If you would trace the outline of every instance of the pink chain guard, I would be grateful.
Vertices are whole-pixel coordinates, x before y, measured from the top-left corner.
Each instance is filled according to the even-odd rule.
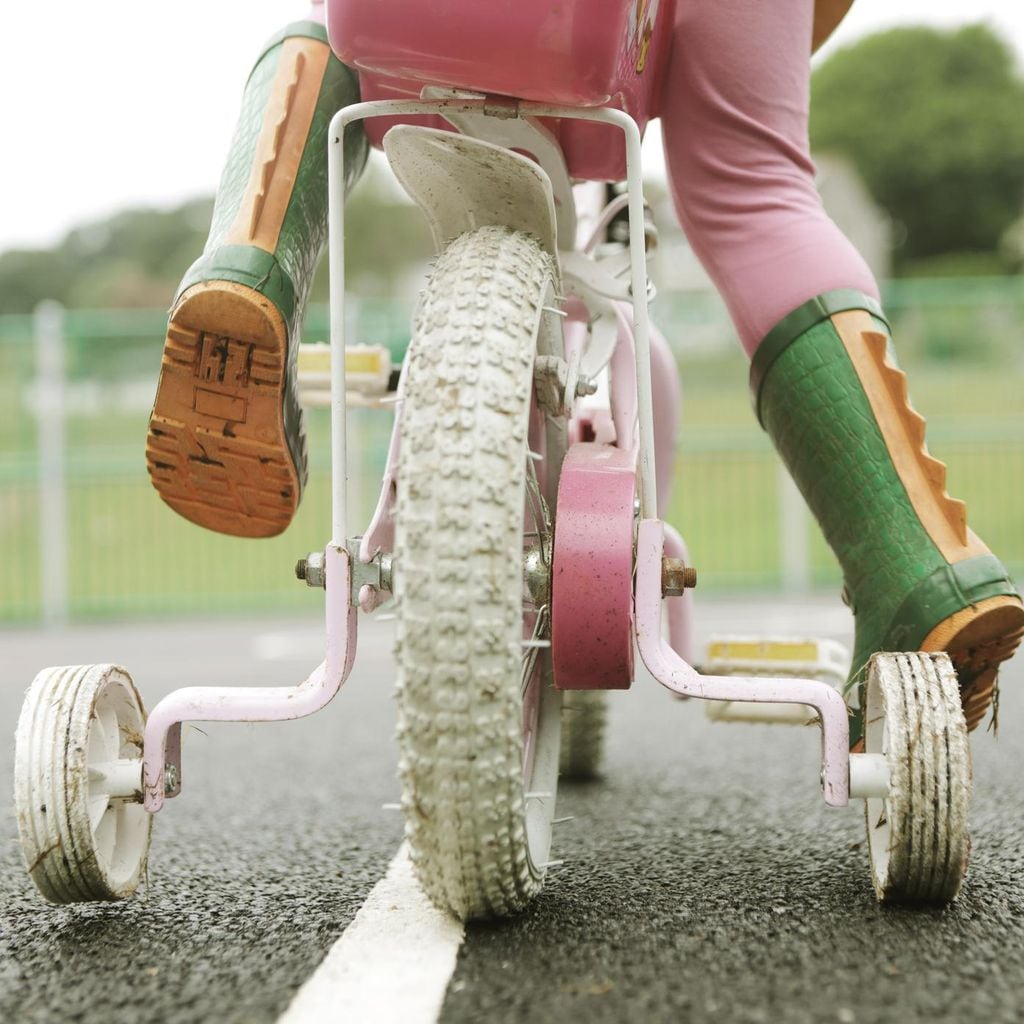
[[[636,491],[635,454],[608,444],[582,442],[571,445],[565,458],[559,483],[552,574],[552,654],[555,687],[562,690],[629,689],[633,679],[632,589],[634,502]]]

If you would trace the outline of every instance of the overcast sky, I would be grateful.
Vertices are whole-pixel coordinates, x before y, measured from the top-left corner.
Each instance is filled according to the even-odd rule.
[[[17,246],[47,246],[60,238],[71,226],[137,203],[167,206],[214,190],[236,114],[242,85],[262,42],[280,26],[305,14],[303,0],[127,0],[51,0],[47,3],[1,0],[0,35],[4,45],[0,69],[0,176],[0,251]],[[988,20],[1010,37],[1024,60],[1024,0],[859,0],[826,51],[880,28],[913,21],[952,26],[970,20]]]

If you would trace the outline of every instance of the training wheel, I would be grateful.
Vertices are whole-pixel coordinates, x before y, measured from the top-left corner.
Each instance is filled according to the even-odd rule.
[[[142,806],[142,754],[145,717],[142,702],[126,670],[112,664],[46,668],[35,677],[23,704],[17,731],[15,773],[15,803],[23,852],[30,876],[46,900],[59,904],[127,898],[137,889],[147,859],[152,817]]]
[[[910,904],[945,904],[956,898],[967,870],[970,844],[966,819],[971,793],[971,766],[966,727],[960,701],[958,677],[946,653],[875,654],[868,665],[865,744],[866,752],[885,754],[889,773],[889,796],[866,799],[866,825],[875,891],[880,902]]]

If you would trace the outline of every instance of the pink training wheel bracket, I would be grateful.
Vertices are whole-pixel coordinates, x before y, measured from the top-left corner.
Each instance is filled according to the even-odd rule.
[[[636,486],[635,454],[609,444],[583,442],[572,445],[564,460],[558,493],[558,511],[552,570],[552,653],[555,687],[562,690],[628,689],[633,681],[632,598],[633,539]]]

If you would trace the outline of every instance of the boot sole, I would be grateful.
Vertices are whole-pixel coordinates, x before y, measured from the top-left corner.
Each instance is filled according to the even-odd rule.
[[[170,315],[154,408],[150,420],[146,446],[147,465],[152,482],[163,500],[180,515],[206,528],[239,537],[269,537],[284,531],[298,507],[302,483],[288,444],[283,411],[288,355],[288,329],[273,303],[256,291],[230,282],[214,281],[196,285],[183,294]]]
[[[1011,596],[992,597],[951,616],[932,630],[921,645],[921,649],[927,651],[947,651],[960,677],[962,702],[968,729],[973,730],[981,723],[993,702],[999,666],[1014,655],[1024,636],[1024,606],[1019,599]]]

